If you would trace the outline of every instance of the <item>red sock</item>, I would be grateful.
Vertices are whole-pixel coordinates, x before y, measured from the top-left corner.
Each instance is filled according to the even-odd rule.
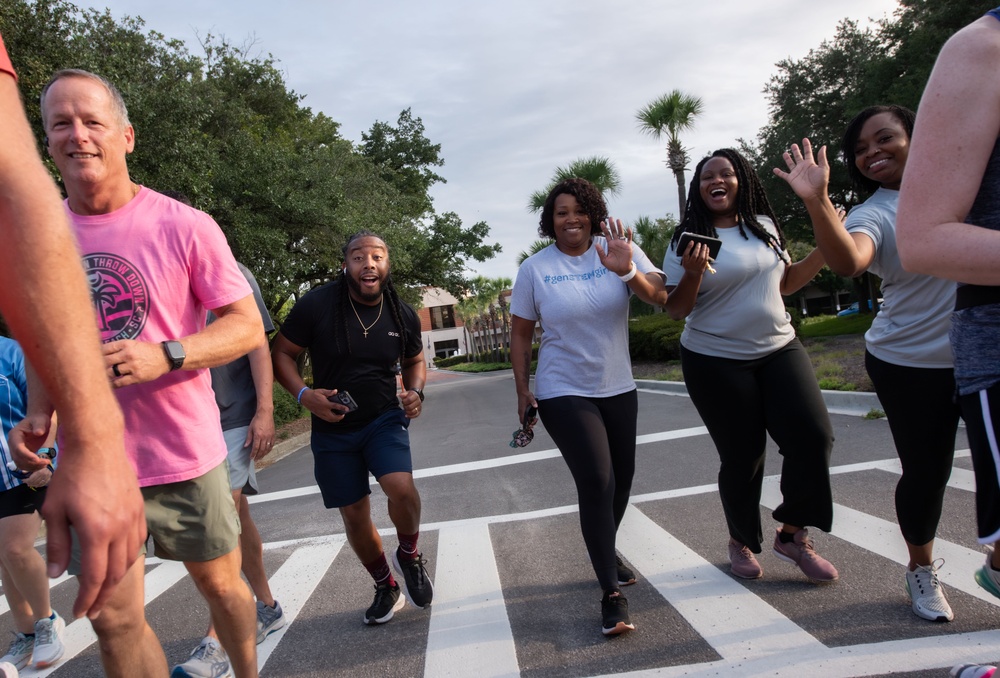
[[[397,536],[399,543],[399,552],[402,559],[411,560],[417,557],[417,543],[419,535],[419,530],[411,535],[405,535],[397,532]]]
[[[394,586],[395,582],[390,569],[386,558],[384,552],[381,552],[378,558],[371,562],[364,565],[372,577],[378,586],[387,581],[390,586]]]

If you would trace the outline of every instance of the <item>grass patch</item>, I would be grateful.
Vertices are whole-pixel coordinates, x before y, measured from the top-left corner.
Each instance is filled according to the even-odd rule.
[[[870,327],[874,316],[867,314],[856,314],[842,317],[832,316],[820,316],[804,319],[798,330],[798,335],[803,338],[825,337],[852,334],[864,334]]]
[[[857,386],[853,383],[844,381],[843,379],[834,376],[832,377],[819,378],[818,382],[820,389],[824,390],[845,391],[857,391]]]
[[[512,368],[511,363],[476,362],[472,363],[464,363],[452,366],[447,369],[458,372],[475,373],[503,370]]]
[[[654,377],[655,380],[675,382],[683,382],[684,380],[682,370],[679,364],[675,365],[669,366],[665,372],[658,374]]]
[[[869,420],[885,418],[885,412],[881,410],[876,408],[872,408],[872,409],[862,417]]]

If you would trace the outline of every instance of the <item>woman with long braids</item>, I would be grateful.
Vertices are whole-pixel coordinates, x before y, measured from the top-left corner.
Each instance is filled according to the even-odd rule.
[[[560,182],[550,191],[543,208],[538,231],[555,242],[521,264],[513,291],[511,351],[519,417],[525,425],[526,407],[535,405],[547,430],[568,465],[578,491],[580,525],[592,565],[602,590],[602,633],[612,636],[634,629],[628,613],[628,604],[619,587],[635,582],[635,576],[615,554],[616,533],[627,507],[634,472],[638,403],[628,350],[628,304],[632,293],[648,303],[661,306],[666,300],[663,275],[632,240],[632,232],[617,221],[607,217],[607,208],[596,186],[578,177]],[[530,390],[529,375],[535,322],[542,328],[534,392]]]
[[[775,169],[775,174],[785,179],[805,204],[810,215],[818,245],[833,272],[852,278],[867,270],[881,277],[884,301],[866,335],[866,366],[888,421],[902,469],[895,491],[896,516],[910,557],[904,581],[915,615],[933,621],[951,621],[954,616],[938,578],[938,562],[933,557],[934,540],[953,463],[956,433],[961,412],[954,399],[955,387],[952,352],[948,337],[955,300],[955,282],[903,270],[897,248],[896,213],[915,117],[914,112],[899,106],[872,106],[861,111],[847,126],[840,149],[857,193],[872,193],[864,203],[852,209],[843,224],[828,196],[829,166],[823,146],[815,158],[808,138],[783,155],[789,172]]]
[[[806,527],[811,526],[830,531],[833,511],[829,469],[833,430],[809,358],[796,336],[781,296],[795,292],[810,281],[824,265],[817,249],[800,262],[792,263],[785,249],[785,239],[759,180],[745,158],[733,149],[721,149],[704,158],[697,166],[691,182],[684,219],[676,230],[662,266],[667,275],[667,311],[674,319],[687,319],[681,338],[682,369],[688,392],[716,445],[721,464],[717,483],[729,531],[728,550],[733,575],[750,579],[762,577],[762,569],[754,554],[760,553],[763,539],[760,508],[767,434],[776,442],[783,458],[781,478],[782,503],[771,514],[778,523],[772,550],[780,560],[796,564],[811,582],[824,583],[838,579],[837,568],[816,553]],[[683,252],[676,252],[680,236],[684,232],[717,238],[723,243],[711,270],[708,265],[708,245],[691,242]]]
[[[405,583],[406,596],[415,607],[425,608],[431,604],[434,589],[425,568],[426,561],[418,550],[420,498],[413,481],[408,431],[409,421],[421,415],[426,368],[423,357],[419,320],[411,307],[401,301],[391,281],[388,248],[383,238],[365,230],[349,237],[343,249],[345,263],[337,280],[311,291],[295,304],[274,340],[272,350],[275,378],[313,414],[311,443],[315,476],[327,508],[339,508],[349,543],[374,580],[375,596],[362,621],[371,626],[389,621],[405,601],[391,571],[378,532],[371,518],[369,472],[373,475],[387,496],[390,518],[396,529],[399,546],[392,553],[391,562]],[[313,388],[307,386],[297,370],[297,357],[308,348],[313,362]],[[397,394],[397,374],[404,389]]]

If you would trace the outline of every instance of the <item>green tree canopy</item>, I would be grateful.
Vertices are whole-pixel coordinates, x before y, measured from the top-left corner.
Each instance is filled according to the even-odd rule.
[[[614,164],[609,158],[602,156],[593,156],[575,160],[565,167],[557,167],[547,187],[532,194],[528,204],[528,211],[537,212],[541,211],[550,191],[560,182],[570,178],[582,178],[594,184],[603,195],[616,195],[621,189],[621,176]]]
[[[427,189],[442,178],[430,169],[441,165],[440,148],[424,136],[423,122],[405,109],[394,127],[377,121],[359,149],[340,136],[338,123],[303,106],[303,97],[288,88],[273,56],[252,57],[243,49],[208,34],[199,46],[200,56],[191,55],[185,44],[149,30],[140,18],[114,19],[108,11],[81,9],[64,0],[0,0],[0,29],[16,69],[29,114],[39,139],[44,138],[37,102],[42,87],[57,69],[82,68],[105,76],[120,88],[136,131],[136,149],[128,162],[135,181],[155,189],[180,191],[219,222],[237,258],[253,269],[272,314],[278,317],[289,299],[339,274],[342,246],[350,234],[366,227],[381,233],[392,250],[394,277],[404,297],[417,302],[421,285],[440,286],[458,295],[468,287],[466,265],[469,260],[484,261],[499,252],[499,245],[485,245],[490,229],[484,221],[466,228],[455,213],[434,214]]]

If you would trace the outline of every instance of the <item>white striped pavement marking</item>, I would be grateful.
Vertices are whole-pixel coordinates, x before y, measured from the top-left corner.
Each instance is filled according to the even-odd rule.
[[[909,562],[909,555],[897,524],[856,510],[840,504],[835,503],[832,535],[906,567]],[[971,574],[984,563],[984,553],[937,538],[934,543],[934,554],[936,558],[942,558],[944,563],[939,571],[940,580],[952,587],[990,604],[1000,606],[1000,601],[977,585]],[[780,479],[777,475],[765,478],[761,504],[772,510],[781,502]],[[900,571],[900,587],[905,579]],[[825,554],[836,564],[836,557]],[[769,544],[771,540],[765,539],[765,544]]]
[[[451,475],[526,463],[531,463],[560,457],[559,449],[548,449],[534,452],[499,457],[472,462],[466,462],[424,469],[414,470],[413,475],[414,479]],[[703,435],[707,435],[707,429],[703,426],[636,436],[636,445],[647,444]],[[251,504],[274,501],[310,495],[320,493],[317,486],[304,487],[246,497]],[[371,477],[369,485],[377,485],[377,481]]]
[[[513,635],[509,621],[488,525],[463,525],[443,528],[439,533],[435,589],[425,659],[424,675],[428,678],[475,675],[479,678],[494,678],[520,675]]]
[[[644,678],[651,675],[660,678],[739,676],[743,678],[800,678],[804,676],[846,676],[857,677],[921,671],[936,668],[945,669],[959,663],[995,663],[1000,639],[1000,631],[992,630],[960,634],[926,637],[862,645],[855,645],[831,648],[824,646],[810,653],[786,653],[737,662],[721,661],[612,674],[601,678]]]
[[[617,545],[622,553],[715,651],[728,662],[775,654],[810,655],[824,647],[819,641],[744,586],[696,553],[633,506],[628,508],[618,533]]]
[[[42,678],[61,668],[63,664],[95,643],[97,639],[90,622],[87,618],[81,618],[67,625],[64,636],[65,652],[62,659],[56,665],[40,671],[25,669],[21,673],[22,678]],[[149,604],[188,574],[182,563],[173,561],[163,561],[144,576],[145,606]]]
[[[345,543],[343,538],[322,543],[306,545],[295,550],[268,581],[273,596],[281,604],[286,620],[286,625],[266,638],[257,648],[258,670],[262,670],[269,658],[320,582]]]
[[[56,578],[50,580],[49,586],[50,591],[74,576],[64,572],[63,574]],[[5,595],[0,596],[0,616],[6,613],[10,610],[9,603]]]

